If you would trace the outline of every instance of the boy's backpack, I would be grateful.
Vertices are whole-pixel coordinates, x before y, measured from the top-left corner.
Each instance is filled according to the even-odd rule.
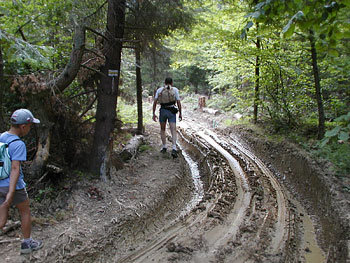
[[[8,143],[6,143],[0,142],[0,180],[2,180],[7,178],[10,176],[11,168],[11,160],[8,151],[8,147],[11,143],[15,141],[19,141],[21,139],[16,139]]]

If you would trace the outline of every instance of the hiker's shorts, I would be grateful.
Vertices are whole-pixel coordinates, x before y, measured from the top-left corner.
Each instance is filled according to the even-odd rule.
[[[170,124],[171,123],[176,123],[176,114],[172,113],[170,110],[161,108],[160,111],[159,121],[162,123],[166,122],[166,120],[168,120]]]
[[[28,199],[28,195],[26,189],[24,188],[22,189],[16,189],[15,192],[13,200],[12,205],[16,205],[22,203],[22,202],[27,200]],[[6,200],[7,192],[8,194],[9,187],[0,187],[0,205]]]

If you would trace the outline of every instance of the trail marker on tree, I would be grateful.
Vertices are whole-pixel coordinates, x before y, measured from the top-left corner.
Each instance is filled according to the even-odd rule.
[[[115,77],[117,77],[119,73],[119,71],[117,70],[110,70],[112,69],[108,70],[108,76],[112,77],[112,95],[114,92],[114,87]]]
[[[108,70],[108,76],[113,77],[114,77],[118,76],[119,72],[118,70],[110,70],[112,69]]]

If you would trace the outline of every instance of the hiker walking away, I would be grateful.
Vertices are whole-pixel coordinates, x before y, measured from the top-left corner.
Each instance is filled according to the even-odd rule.
[[[167,121],[169,122],[170,129],[172,137],[172,151],[171,153],[174,158],[177,158],[177,151],[176,142],[177,138],[176,129],[176,113],[179,112],[179,120],[182,121],[182,109],[179,94],[178,88],[172,86],[173,82],[171,78],[165,78],[165,86],[157,89],[154,99],[153,108],[153,120],[157,122],[157,117],[155,113],[158,102],[161,106],[160,108],[159,119],[161,131],[160,132],[162,144],[161,152],[164,153],[167,151],[166,138],[165,130]]]
[[[39,249],[43,246],[42,242],[31,238],[31,218],[28,195],[25,187],[26,185],[23,178],[23,173],[21,167],[21,161],[26,161],[27,152],[25,143],[19,138],[27,135],[29,132],[33,123],[41,123],[38,119],[34,118],[33,114],[28,109],[17,109],[12,115],[10,120],[11,126],[9,130],[0,135],[0,142],[7,143],[8,145],[8,151],[11,162],[11,169],[7,178],[0,180],[0,229],[2,229],[6,223],[10,206],[15,205],[19,211],[21,218],[21,227],[23,238],[21,245],[21,254],[26,254]]]

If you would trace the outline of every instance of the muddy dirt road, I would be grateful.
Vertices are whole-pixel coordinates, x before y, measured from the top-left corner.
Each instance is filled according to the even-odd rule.
[[[203,185],[195,188],[194,194],[195,198],[190,212],[171,222],[158,233],[154,235],[154,239],[140,249],[123,258],[114,258],[118,262],[165,262],[169,261],[180,262],[326,262],[324,252],[317,246],[313,225],[306,226],[303,222],[310,220],[295,200],[291,200],[287,192],[280,184],[269,169],[255,156],[239,143],[239,140],[232,135],[228,137],[221,137],[202,126],[183,121],[180,125],[180,131],[182,151],[189,165],[197,164],[190,170],[194,185]],[[197,171],[201,171],[199,178],[204,181],[198,182]]]
[[[159,153],[159,137],[158,124],[153,124],[148,127],[149,132],[146,140],[150,149],[141,153],[122,170],[115,171],[107,184],[100,181],[78,181],[67,200],[67,207],[58,211],[62,219],[58,221],[46,218],[34,218],[33,236],[44,240],[46,246],[41,250],[26,256],[19,256],[18,251],[20,230],[10,232],[0,238],[0,262],[202,262],[306,262],[311,263],[334,262],[347,262],[346,251],[341,251],[347,241],[335,227],[325,228],[329,223],[322,224],[322,215],[315,217],[318,213],[308,214],[313,209],[306,209],[294,198],[295,194],[290,186],[285,184],[272,166],[258,158],[249,146],[235,132],[212,129],[207,122],[193,118],[180,122],[178,130],[180,154],[178,159],[172,160],[169,153],[163,154]],[[341,245],[335,242],[338,237],[345,240]],[[328,212],[326,206],[322,211]]]

